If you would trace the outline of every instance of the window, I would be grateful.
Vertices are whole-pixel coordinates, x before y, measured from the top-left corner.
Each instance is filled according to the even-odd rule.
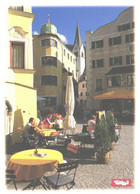
[[[70,59],[72,63],[72,55],[70,58]]]
[[[117,56],[119,57],[111,57],[110,60],[110,66],[117,66],[122,64],[122,56]]]
[[[66,52],[64,48],[64,57],[66,54]]]
[[[80,96],[83,96],[83,92],[80,92]]]
[[[45,76],[41,76],[41,85],[45,86],[46,85],[53,86],[57,86],[57,76],[51,75],[43,75]]]
[[[87,102],[87,101],[85,99],[84,104],[85,107]]]
[[[76,52],[74,53],[77,58],[78,56],[78,52]]]
[[[116,36],[118,37],[109,38],[109,46],[111,46],[121,44],[121,36]]]
[[[98,40],[100,41],[93,41],[92,44],[92,49],[103,48],[103,40]]]
[[[11,68],[25,69],[24,68],[24,43],[18,42],[11,42],[10,45],[10,57],[11,55],[10,64]]]
[[[125,39],[126,43],[133,42],[134,42],[134,34],[133,33],[131,34],[127,34],[125,37]]]
[[[45,66],[44,65],[52,66],[56,66],[57,68],[57,58],[55,57],[49,56],[45,56],[41,58],[41,65]]]
[[[50,107],[58,105],[57,104],[57,97],[42,97],[46,99],[47,100],[43,100],[43,105],[42,103],[43,107]]]
[[[96,89],[97,91],[102,90],[102,79],[96,79]]]
[[[129,23],[123,24],[118,26],[118,31],[124,31],[134,28],[134,22]]]
[[[80,105],[83,106],[83,100],[80,100]]]
[[[126,55],[126,64],[134,64],[134,55]]]
[[[24,11],[23,6],[11,6],[8,8],[13,9],[21,11]]]
[[[45,39],[41,40],[41,47],[49,46],[56,47],[57,47],[57,41],[53,39]]]
[[[115,77],[111,77],[107,78],[107,86],[110,87],[116,87],[121,85],[121,81],[120,76],[113,76]]]
[[[134,84],[134,75],[128,75],[127,78],[127,85],[129,86],[133,86]]]
[[[74,70],[72,70],[72,74],[74,77]]]
[[[92,63],[92,68],[99,68],[104,66],[104,60],[102,59],[96,59],[98,60],[93,60]]]
[[[82,88],[86,87],[84,86],[86,85],[82,84]]]
[[[67,53],[67,57],[69,60],[69,53]]]

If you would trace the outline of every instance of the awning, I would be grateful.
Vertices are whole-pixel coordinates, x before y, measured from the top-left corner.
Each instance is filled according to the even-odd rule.
[[[104,93],[93,97],[94,100],[101,99],[101,100],[106,99],[134,99],[134,91],[130,90],[119,89],[117,90],[116,90]]]
[[[46,99],[40,96],[37,96],[37,101],[46,100]]]

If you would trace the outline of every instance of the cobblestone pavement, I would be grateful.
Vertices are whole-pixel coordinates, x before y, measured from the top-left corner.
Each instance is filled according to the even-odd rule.
[[[112,187],[111,184],[111,179],[131,179],[132,183],[131,189],[132,188],[134,188],[134,126],[130,125],[122,125],[121,133],[121,137],[117,143],[115,145],[115,150],[111,152],[111,156],[110,160],[108,164],[80,164],[77,171],[76,178],[76,184],[75,189],[120,189],[120,187]]]
[[[76,175],[76,179],[75,180],[76,184],[73,188],[73,190],[80,189],[84,190],[88,189],[92,190],[99,189],[113,189],[111,190],[121,189],[123,187],[112,187],[111,184],[111,180],[114,179],[131,179],[131,182],[132,186],[127,188],[127,187],[124,188],[123,189],[130,189],[134,188],[134,126],[132,125],[122,125],[121,133],[121,137],[117,143],[115,145],[115,150],[111,152],[111,157],[108,164],[99,164],[95,163],[94,159],[87,159],[86,161],[85,157],[79,164]],[[21,182],[17,184],[18,189],[23,188],[23,187],[28,184],[24,182]],[[76,131],[77,132],[81,132],[82,128],[82,124],[77,124]],[[42,187],[38,187],[38,189],[42,189]]]

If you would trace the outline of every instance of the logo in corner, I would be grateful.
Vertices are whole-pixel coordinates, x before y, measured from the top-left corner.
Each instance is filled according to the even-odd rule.
[[[131,179],[112,179],[111,184],[113,187],[131,187]]]

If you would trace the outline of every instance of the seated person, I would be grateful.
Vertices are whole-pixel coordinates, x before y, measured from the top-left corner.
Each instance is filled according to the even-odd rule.
[[[29,121],[25,126],[23,129],[23,133],[24,131],[27,136],[29,134],[29,130],[32,125],[32,124],[34,120],[35,119],[31,117],[29,120]]]
[[[54,128],[58,131],[61,130],[63,130],[63,120],[60,118],[63,116],[60,115],[59,114],[55,120]]]
[[[96,124],[96,116],[94,115],[92,115],[90,119],[87,123],[87,131],[91,133],[94,133]]]
[[[54,122],[51,121],[52,117],[52,114],[48,114],[44,120],[43,121],[43,125],[45,128],[49,128],[53,126]]]
[[[43,130],[38,127],[40,121],[37,117],[37,119],[34,119],[31,126],[30,125],[29,132],[30,135],[36,134],[37,131],[38,133],[42,131]]]

